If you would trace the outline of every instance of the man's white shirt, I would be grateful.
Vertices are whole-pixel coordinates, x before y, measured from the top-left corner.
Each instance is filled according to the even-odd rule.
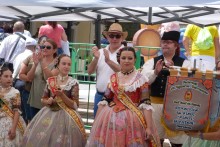
[[[24,51],[25,49],[25,40],[23,38],[19,38],[21,39],[19,40],[17,45],[11,57],[11,59],[9,59],[10,55],[11,54],[14,47],[16,43],[19,36],[18,35],[14,33],[15,34],[10,35],[4,39],[1,43],[0,48],[0,58],[4,58],[6,62],[8,62],[13,63],[13,62],[17,55],[18,55]],[[28,37],[24,35],[22,35],[25,37]]]
[[[25,59],[33,54],[33,52],[31,50],[27,49],[25,49],[25,51],[17,56],[14,61],[13,63],[14,71],[12,76],[14,77],[12,78],[19,78],[19,76],[18,76],[21,66],[21,65]]]

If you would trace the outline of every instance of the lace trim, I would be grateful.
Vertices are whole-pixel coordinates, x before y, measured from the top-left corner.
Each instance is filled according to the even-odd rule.
[[[9,99],[16,96],[18,93],[19,95],[19,91],[13,87],[11,87],[10,91],[6,94],[5,94],[4,98],[7,99]]]
[[[64,86],[62,89],[67,91],[71,89],[73,85],[78,84],[80,83],[75,79],[71,78],[73,77],[68,77],[68,81],[67,81],[66,85],[61,85],[59,86]],[[49,85],[48,88],[49,89],[51,90]],[[48,79],[47,82],[48,84]]]
[[[101,101],[98,103],[98,107],[100,105],[108,105],[108,102],[105,100]]]
[[[137,90],[136,89],[141,87],[142,86],[147,82],[148,82],[147,78],[139,73],[138,73],[136,78],[135,81],[136,82],[134,82],[130,85],[125,86],[125,91],[129,92],[133,92]]]
[[[153,107],[150,105],[142,103],[142,104],[139,105],[139,109],[143,109],[150,110],[154,111]]]
[[[71,89],[73,85],[79,84],[79,82],[75,79],[74,79],[71,77],[70,76],[67,82],[67,83],[63,89],[63,90],[67,90],[67,91]]]

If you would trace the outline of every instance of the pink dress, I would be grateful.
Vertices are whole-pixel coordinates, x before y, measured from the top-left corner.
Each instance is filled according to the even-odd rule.
[[[87,147],[147,147],[151,144],[145,140],[146,136],[145,128],[142,125],[137,115],[127,107],[119,100],[117,92],[115,92],[115,88],[113,88],[115,84],[111,82],[108,89],[105,93],[105,97],[107,101],[102,101],[97,105],[104,105],[100,112],[96,117],[95,121],[92,128],[91,133],[87,142]],[[147,81],[144,76],[143,76],[138,72],[136,72],[135,76],[131,79],[130,84],[124,87],[125,94],[129,97],[131,101],[135,104],[136,108],[142,111],[145,109],[147,110],[151,110],[153,106],[144,103],[140,104],[141,100],[148,99],[148,86]],[[118,74],[111,75],[111,81],[117,80]],[[108,101],[113,98],[113,101]]]
[[[45,35],[49,38],[55,41],[59,49],[60,47],[61,49],[61,37],[64,31],[63,27],[59,24],[58,23],[56,28],[51,27],[53,26],[47,25],[41,26],[39,30],[39,35],[41,36]]]

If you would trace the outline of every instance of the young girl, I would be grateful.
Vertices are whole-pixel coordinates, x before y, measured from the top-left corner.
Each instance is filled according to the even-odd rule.
[[[70,77],[68,75],[71,65],[71,60],[69,56],[62,54],[58,59],[57,68],[59,72],[58,76],[55,76],[48,78],[46,87],[41,101],[45,106],[38,113],[33,119],[28,126],[25,132],[24,137],[22,144],[22,147],[39,147],[43,146],[54,147],[84,147],[85,145],[86,136],[83,124],[80,115],[76,112],[79,102],[78,100],[79,96],[79,85],[77,80]]]
[[[0,146],[3,147],[14,147],[19,146],[20,143],[22,139],[25,127],[25,123],[21,116],[20,115],[21,113],[19,109],[21,104],[19,91],[13,87],[11,87],[12,83],[12,70],[7,67],[2,66],[0,70],[0,82],[1,86],[0,91]]]

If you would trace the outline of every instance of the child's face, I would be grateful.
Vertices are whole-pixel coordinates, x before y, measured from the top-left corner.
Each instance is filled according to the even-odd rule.
[[[59,69],[61,74],[64,75],[68,75],[69,71],[70,73],[71,63],[71,59],[68,57],[62,57],[58,66]]]
[[[4,71],[2,75],[0,77],[0,82],[3,88],[4,87],[8,87],[12,85],[12,72],[9,70],[5,70],[7,71]]]

